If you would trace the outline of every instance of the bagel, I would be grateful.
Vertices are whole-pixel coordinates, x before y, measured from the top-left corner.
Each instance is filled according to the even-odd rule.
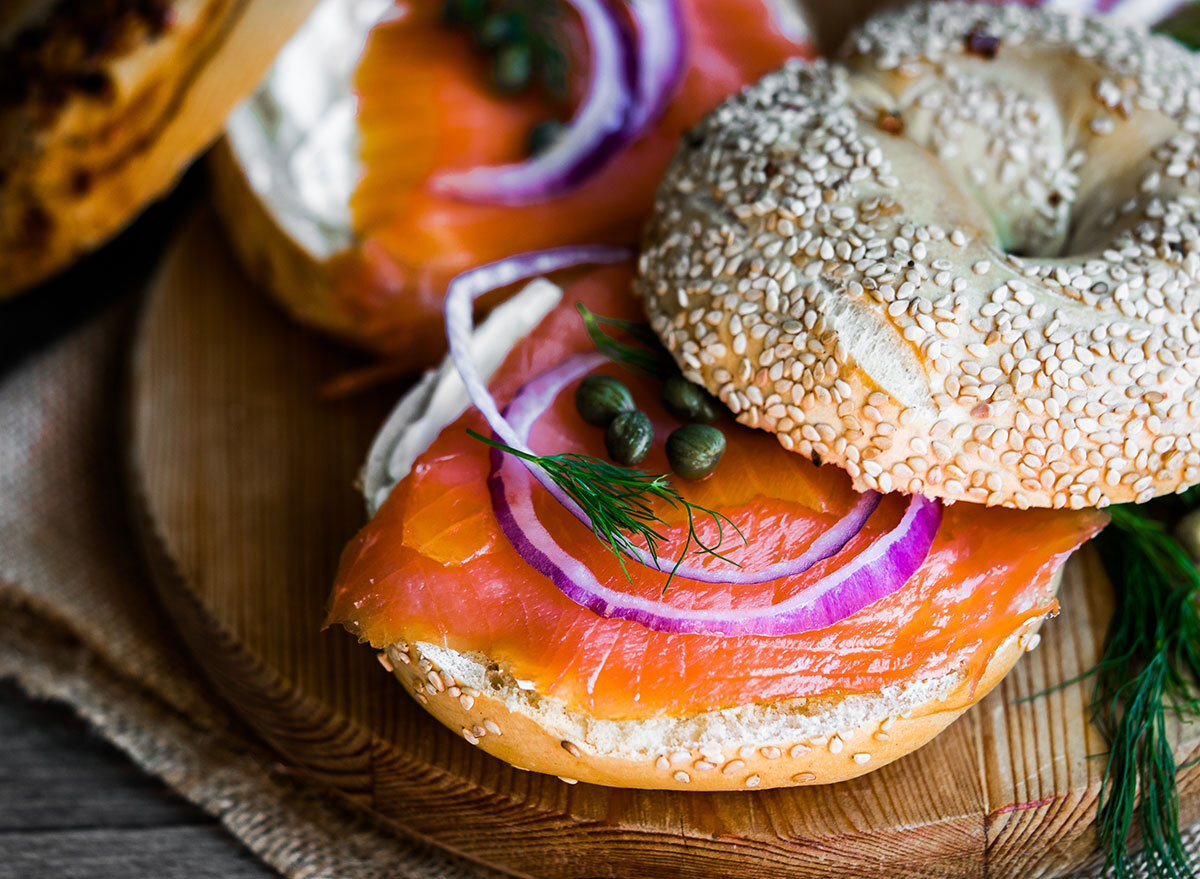
[[[644,720],[610,720],[573,708],[503,671],[499,663],[483,655],[426,643],[393,642],[378,654],[380,662],[432,716],[473,745],[521,769],[555,775],[566,781],[632,788],[719,791],[835,783],[873,771],[924,745],[996,686],[1025,651],[1037,648],[1039,617],[1008,638],[992,656],[981,679],[972,682],[963,671],[866,694],[746,704],[737,708]],[[1061,581],[1061,572],[1055,576],[1051,593]]]
[[[926,1],[873,17],[851,36],[838,62],[792,63],[726,103],[687,135],[658,192],[635,286],[659,335],[687,377],[714,393],[743,424],[773,432],[786,448],[845,469],[859,487],[1001,506],[1079,508],[1146,500],[1200,481],[1200,63],[1185,48],[1141,28],[1020,6]]]
[[[173,0],[92,4],[66,0],[26,0],[6,6],[0,17],[0,297],[12,294],[46,278],[117,232],[149,201],[167,190],[188,161],[218,133],[228,111],[255,83],[280,45],[305,14],[309,2],[282,4],[249,0]]]
[[[344,551],[327,617],[379,651],[380,662],[428,712],[466,741],[520,768],[602,785],[686,790],[732,790],[838,782],[882,766],[925,743],[986,694],[1038,639],[1037,628],[1055,606],[1063,560],[1104,522],[1096,512],[987,510],[969,503],[947,514],[945,543],[900,611],[876,604],[819,631],[792,636],[751,638],[672,634],[623,619],[607,619],[568,601],[505,540],[486,491],[487,450],[463,435],[464,425],[481,427],[454,364],[448,360],[402,398],[373,443],[360,481],[371,521]],[[562,292],[546,281],[535,282],[494,310],[472,339],[473,357],[500,387],[515,388],[545,366],[546,348],[588,345],[572,306],[577,299],[608,314],[628,296],[629,273],[610,271]],[[770,482],[786,484],[794,467],[818,470],[750,430],[733,427],[730,445],[750,442],[731,472],[736,484],[750,465],[772,474]],[[772,543],[786,541],[789,514],[755,506],[771,517]],[[994,556],[998,546],[1015,540],[1032,544],[1020,562]],[[817,475],[838,491],[848,480],[828,467]],[[790,682],[785,667],[798,663],[802,682]],[[612,646],[620,641],[628,655],[619,659]],[[596,555],[577,555],[584,564],[598,563]],[[739,654],[737,673],[724,669]],[[545,427],[560,438],[562,425]]]
[[[1025,651],[1037,647],[1042,617],[1034,617],[1007,636],[976,681],[964,666],[936,676],[869,693],[749,703],[735,708],[640,720],[614,720],[566,703],[527,680],[519,680],[489,655],[428,642],[395,641],[381,646],[379,661],[430,714],[468,742],[521,769],[555,775],[567,781],[649,789],[730,790],[839,782],[875,769],[924,744],[992,689]],[[395,485],[407,475],[419,455],[467,406],[466,392],[450,362],[431,372],[400,401],[374,441],[360,478],[369,511],[376,512]],[[496,370],[516,342],[539,323],[562,296],[550,283],[534,283],[492,312],[473,340],[488,373]],[[1060,570],[1033,604],[1050,604],[1061,582]],[[360,627],[350,623],[348,630],[361,635]]]
[[[576,189],[523,207],[467,203],[439,195],[429,183],[440,171],[524,160],[532,124],[563,110],[538,95],[499,96],[488,86],[484,55],[465,32],[445,26],[438,1],[396,6],[377,0],[321,0],[308,22],[296,32],[255,94],[229,117],[224,140],[211,158],[217,207],[230,231],[231,243],[250,275],[297,321],[384,356],[401,369],[421,369],[437,362],[445,350],[440,303],[447,284],[460,271],[519,251],[597,240],[633,245],[652,204],[654,190],[682,132],[728,96],[799,51],[810,52],[795,0],[684,0],[680,5],[697,42],[694,61],[662,118]],[[489,129],[487,138],[465,137],[463,124]]]

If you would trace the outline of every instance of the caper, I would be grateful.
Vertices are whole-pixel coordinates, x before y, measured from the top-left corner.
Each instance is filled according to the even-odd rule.
[[[671,376],[664,381],[662,389],[662,402],[669,413],[679,420],[689,422],[709,423],[717,418],[719,411],[716,400],[701,387],[679,376]]]
[[[632,465],[640,463],[649,451],[653,440],[653,427],[648,415],[640,410],[622,412],[609,425],[605,432],[605,445],[610,457],[617,462],[624,465]]]
[[[443,8],[443,13],[446,20],[451,23],[475,26],[479,24],[484,15],[484,0],[447,0]]]
[[[521,90],[530,82],[533,74],[533,55],[530,46],[524,43],[511,43],[500,48],[493,61],[492,72],[492,83],[495,89],[503,94],[512,94]]]
[[[536,155],[551,147],[562,135],[567,128],[563,123],[556,120],[545,120],[533,126],[529,134],[527,142],[527,148],[530,155]]]
[[[524,41],[526,37],[524,22],[521,16],[513,13],[493,13],[486,16],[475,31],[475,35],[479,44],[488,48],[497,48],[507,43],[518,43]]]
[[[575,393],[576,408],[585,421],[596,426],[606,427],[620,414],[637,409],[632,395],[626,386],[618,379],[605,375],[588,375],[578,386]]]
[[[666,454],[673,472],[686,479],[702,479],[711,473],[718,463],[726,448],[726,441],[722,431],[709,425],[697,424],[689,424],[677,429],[670,434],[666,442]]]

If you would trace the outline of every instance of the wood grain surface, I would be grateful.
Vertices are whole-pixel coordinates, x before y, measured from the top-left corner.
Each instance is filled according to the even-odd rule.
[[[252,879],[267,879],[275,874],[254,858],[214,819],[169,790],[161,781],[145,774],[63,705],[29,700],[10,682],[0,682],[0,879]]]
[[[430,719],[379,666],[373,653],[342,631],[320,631],[323,609],[340,548],[365,517],[353,483],[369,439],[401,389],[332,402],[319,400],[317,386],[355,363],[349,355],[285,323],[238,272],[209,216],[200,215],[171,250],[149,294],[134,357],[131,398],[133,477],[146,542],[159,590],[182,635],[222,694],[286,759],[365,807],[453,849],[517,873],[543,877],[808,877],[812,876],[1049,877],[1080,866],[1095,854],[1094,820],[1104,746],[1087,722],[1088,685],[1074,684],[1028,702],[1014,702],[1086,670],[1096,658],[1112,600],[1101,569],[1086,550],[1071,561],[1061,593],[1063,614],[1044,627],[1041,647],[1024,657],[1002,685],[928,746],[872,774],[834,786],[717,794],[606,789],[515,770],[478,750]],[[1191,769],[1182,775],[1184,818],[1200,814],[1199,775]],[[1200,751],[1194,730],[1179,749],[1181,759]]]

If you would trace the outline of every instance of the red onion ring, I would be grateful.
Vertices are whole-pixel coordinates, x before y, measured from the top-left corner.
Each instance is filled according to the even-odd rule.
[[[586,94],[564,133],[548,148],[522,162],[438,174],[430,183],[435,192],[467,201],[519,206],[540,202],[566,191],[602,167],[637,133],[629,125],[635,101],[636,58],[628,33],[606,0],[566,0],[582,18],[589,45],[591,62]]]
[[[626,619],[658,631],[726,636],[745,635],[780,636],[827,627],[900,588],[924,562],[940,524],[942,507],[936,502],[914,495],[898,525],[849,562],[792,598],[772,606],[735,610],[700,610],[673,607],[663,600],[635,597],[604,586],[586,566],[559,547],[533,511],[528,471],[497,450],[493,450],[489,488],[501,528],[522,557],[536,570],[548,577],[568,598],[602,616]],[[527,437],[533,423],[566,384],[593,370],[604,359],[597,355],[572,358],[522,388],[509,408],[516,434]],[[824,537],[838,528],[839,523],[811,546],[806,558]],[[817,561],[813,559],[805,565],[797,564],[798,573]],[[734,582],[734,576],[721,578],[719,582]],[[679,570],[676,577],[690,577]]]
[[[735,569],[723,571],[666,562],[647,550],[633,546],[632,555],[643,565],[660,570],[672,570],[674,578],[699,582],[736,585],[755,585],[803,573],[820,561],[836,555],[860,530],[882,500],[878,492],[870,491],[861,495],[849,512],[815,540],[803,554],[754,571]],[[519,460],[494,449],[489,484],[502,529],[519,553],[530,560],[522,549],[531,543],[565,554],[541,525],[533,508],[530,483]],[[574,355],[524,385],[503,412],[507,422],[526,446],[534,425],[566,386],[607,362],[603,354]],[[586,526],[591,524],[583,512],[571,510]],[[536,534],[537,539],[531,541],[529,534]]]
[[[634,137],[641,133],[663,113],[685,72],[686,41],[685,36],[686,26],[679,0],[625,0],[638,30],[636,99],[628,123]]]
[[[708,610],[675,607],[662,600],[634,596],[603,586],[585,565],[558,547],[533,514],[510,504],[506,492],[507,483],[496,477],[488,481],[501,529],[532,568],[550,578],[556,587],[573,601],[601,616],[630,620],[656,631],[730,636],[749,635],[780,636],[826,628],[899,589],[925,560],[941,521],[941,506],[936,502],[914,494],[899,524],[860,554],[793,597],[775,605],[742,609]],[[517,471],[512,478],[528,483],[528,472]],[[501,453],[493,449],[493,467]]]

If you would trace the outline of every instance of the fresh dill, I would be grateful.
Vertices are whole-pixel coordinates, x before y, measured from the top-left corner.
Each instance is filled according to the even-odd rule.
[[[1134,867],[1127,847],[1136,816],[1143,843],[1142,859],[1150,875],[1159,879],[1188,879],[1196,875],[1180,835],[1177,772],[1167,724],[1171,714],[1182,720],[1200,719],[1200,616],[1197,612],[1200,578],[1196,563],[1166,526],[1200,505],[1200,485],[1144,505],[1122,505],[1111,508],[1112,523],[1095,541],[1115,591],[1115,606],[1099,664],[1088,673],[1094,676],[1092,719],[1109,746],[1100,797],[1098,831],[1106,859],[1118,879],[1133,877]],[[1193,49],[1200,48],[1200,2],[1186,5],[1154,28]]]
[[[657,498],[686,513],[689,533],[663,588],[665,594],[679,566],[692,549],[741,567],[719,552],[728,525],[745,542],[746,538],[736,524],[725,515],[685,500],[665,474],[654,475],[639,469],[621,467],[582,453],[564,453],[552,455],[532,455],[468,429],[469,436],[492,447],[538,465],[568,495],[576,502],[589,518],[593,531],[616,556],[627,579],[629,575],[624,559],[638,560],[635,539],[641,537],[649,553],[658,558],[658,549],[665,537],[658,528],[666,524],[652,506]],[[718,528],[716,544],[709,545],[696,531],[697,518],[710,517]]]
[[[1145,506],[1122,505],[1112,508],[1112,523],[1095,542],[1114,586],[1116,606],[1106,636],[1102,658],[1090,674],[1094,675],[1092,720],[1109,744],[1098,809],[1098,831],[1107,861],[1119,879],[1135,875],[1127,845],[1136,819],[1143,844],[1142,858],[1150,874],[1159,879],[1184,879],[1195,875],[1180,835],[1176,767],[1168,722],[1172,714],[1186,721],[1200,717],[1200,619],[1195,603],[1200,589],[1200,572],[1157,514],[1165,504],[1175,514],[1180,506],[1195,506],[1200,499],[1195,490],[1167,499],[1152,512]]]
[[[592,312],[581,302],[577,302],[576,307],[583,320],[586,331],[597,350],[619,364],[627,366],[659,379],[663,379],[678,374],[678,368],[668,353],[663,349],[657,336],[648,324],[599,316]],[[641,343],[641,347],[630,345],[620,341],[604,331],[605,326],[619,330],[631,338]]]

